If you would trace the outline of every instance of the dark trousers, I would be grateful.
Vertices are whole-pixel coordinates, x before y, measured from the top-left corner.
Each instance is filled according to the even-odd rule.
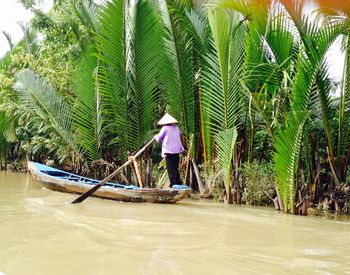
[[[170,186],[172,187],[174,185],[182,185],[178,168],[179,164],[179,154],[166,154],[165,158],[166,162],[166,166],[170,182]]]

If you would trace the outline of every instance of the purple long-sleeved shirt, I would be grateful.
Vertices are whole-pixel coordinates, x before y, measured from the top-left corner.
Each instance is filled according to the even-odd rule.
[[[155,137],[157,142],[162,142],[162,158],[163,156],[164,158],[167,153],[172,154],[182,153],[184,150],[180,137],[181,136],[181,132],[178,126],[176,125],[164,125],[161,129],[159,133]]]

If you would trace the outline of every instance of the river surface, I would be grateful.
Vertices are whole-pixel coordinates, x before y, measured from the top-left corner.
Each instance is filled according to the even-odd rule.
[[[346,274],[350,274],[350,220],[346,217],[304,217],[281,214],[269,208],[257,208],[226,206],[220,203],[192,201],[188,200],[174,205],[124,203],[93,198],[89,198],[80,204],[70,205],[70,202],[78,196],[48,190],[43,188],[28,175],[22,174],[0,172],[0,274],[36,274],[156,274]]]

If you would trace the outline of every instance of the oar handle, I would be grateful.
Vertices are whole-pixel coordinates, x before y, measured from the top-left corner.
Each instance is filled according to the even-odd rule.
[[[71,203],[79,203],[83,201],[88,197],[91,195],[102,186],[116,175],[121,170],[132,162],[132,160],[129,160],[126,162],[107,177],[101,181],[92,188],[80,196],[75,200]],[[150,141],[133,156],[133,158],[136,158],[142,154],[147,148],[147,147],[151,145],[155,139],[155,137],[153,137]]]

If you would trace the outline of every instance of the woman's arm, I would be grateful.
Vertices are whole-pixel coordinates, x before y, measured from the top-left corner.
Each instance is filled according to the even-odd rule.
[[[163,126],[160,131],[156,136],[155,134],[155,138],[157,142],[161,142],[164,138],[166,131],[165,127]]]

